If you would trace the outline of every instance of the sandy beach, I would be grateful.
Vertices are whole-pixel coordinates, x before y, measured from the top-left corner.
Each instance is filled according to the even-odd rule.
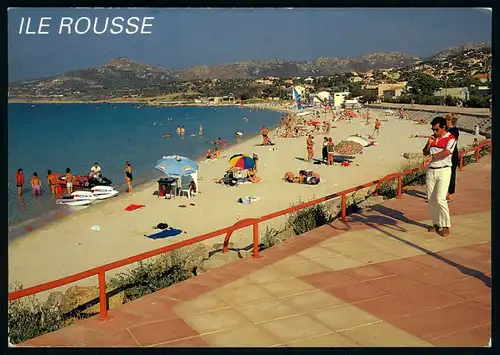
[[[111,200],[93,205],[68,217],[27,234],[9,244],[9,283],[19,281],[26,287],[49,281],[107,263],[189,238],[234,224],[239,219],[259,216],[285,208],[300,200],[306,201],[314,197],[319,197],[379,178],[399,170],[404,160],[402,154],[408,152],[420,152],[426,139],[410,138],[410,135],[427,135],[431,133],[428,125],[416,125],[411,121],[401,121],[394,117],[384,117],[383,111],[371,110],[372,120],[368,126],[362,118],[354,118],[352,124],[342,120],[334,123],[336,127],[331,130],[331,136],[336,144],[352,134],[372,134],[374,118],[383,120],[377,146],[365,148],[364,153],[357,156],[351,167],[316,165],[296,159],[306,157],[306,138],[276,139],[274,147],[257,146],[262,142],[259,135],[223,150],[221,159],[209,162],[201,162],[198,174],[200,194],[189,201],[186,196],[168,200],[152,195],[157,189],[156,180],[136,188],[132,195],[123,194]],[[227,158],[236,153],[258,154],[260,183],[228,187],[216,184],[213,179],[221,178],[228,167]],[[322,180],[318,186],[311,186],[285,183],[281,180],[286,171],[297,173],[301,169],[310,169],[320,173]],[[157,240],[148,239],[143,235],[154,233],[151,227],[163,221],[186,232],[178,236]],[[252,241],[251,227],[233,234],[231,241],[238,247],[248,246]],[[286,218],[279,218],[260,225],[260,233],[262,237],[267,226],[282,227]],[[319,133],[315,138],[315,157],[321,157],[321,144],[325,135]],[[247,205],[237,203],[238,198],[245,196],[259,196],[260,200]],[[462,132],[460,138],[460,147],[472,143],[475,136]],[[142,204],[147,207],[130,212],[123,209],[130,204]],[[209,247],[224,240],[222,236],[205,242]],[[96,284],[96,277],[77,284]],[[100,226],[100,231],[93,231],[89,228],[95,225]],[[282,108],[266,107],[267,109],[286,110]]]

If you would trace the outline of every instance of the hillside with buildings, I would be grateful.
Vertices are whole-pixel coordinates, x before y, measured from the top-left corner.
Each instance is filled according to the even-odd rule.
[[[491,47],[487,44],[473,44],[447,49],[424,61],[399,53],[379,53],[367,55],[361,58],[320,58],[310,62],[295,62],[279,60],[242,62],[211,67],[196,67],[179,70],[173,70],[140,64],[125,58],[113,60],[100,67],[74,71],[52,78],[13,83],[9,85],[9,99],[20,101],[50,100],[83,101],[134,100],[138,101],[197,102],[224,101],[254,98],[274,100],[291,99],[293,86],[301,94],[304,100],[322,104],[333,103],[334,93],[347,93],[345,97],[357,97],[360,101],[373,102],[377,101],[409,103],[468,105],[476,107],[485,107],[489,106],[491,65]]]

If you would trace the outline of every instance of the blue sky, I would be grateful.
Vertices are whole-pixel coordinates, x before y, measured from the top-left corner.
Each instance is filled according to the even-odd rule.
[[[126,57],[142,63],[172,68],[182,68],[197,65],[212,65],[249,60],[263,60],[274,58],[289,60],[310,60],[319,57],[355,57],[374,52],[397,51],[423,57],[431,55],[446,47],[465,43],[491,40],[491,11],[468,8],[365,8],[237,9],[82,9],[56,8],[25,8],[8,10],[8,39],[9,81],[29,79],[52,76],[71,70],[101,65],[113,58]],[[65,16],[99,18],[122,16],[154,17],[151,35],[105,35],[58,35],[60,18]],[[41,17],[52,17],[48,35],[34,35],[18,34],[22,16],[31,18],[32,24],[38,23]]]

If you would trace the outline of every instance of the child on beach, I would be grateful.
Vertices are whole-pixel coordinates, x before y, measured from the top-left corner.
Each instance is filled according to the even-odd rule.
[[[380,123],[379,119],[376,119],[374,127],[374,130],[372,135],[374,136],[378,136],[379,134],[379,130],[381,125],[381,121]]]
[[[218,147],[215,147],[214,154],[213,153],[212,158],[218,159],[219,157],[220,159],[220,151]]]
[[[32,190],[33,192],[33,196],[36,196],[41,195],[41,183],[36,172],[34,172],[31,179]]]
[[[331,136],[328,140],[327,147],[327,161],[328,165],[333,165],[334,151],[334,144],[332,139]]]

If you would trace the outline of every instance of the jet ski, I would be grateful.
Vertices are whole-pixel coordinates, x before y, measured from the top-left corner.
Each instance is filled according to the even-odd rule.
[[[86,191],[77,191],[70,194],[72,195],[63,196],[57,199],[56,204],[66,205],[71,206],[81,206],[88,205],[96,201],[97,197],[93,193]]]
[[[104,177],[100,176],[95,176],[91,178],[87,176],[83,175],[74,175],[76,181],[72,183],[74,187],[79,188],[91,188],[97,186],[107,186],[111,185],[112,181]],[[59,186],[65,187],[66,183],[65,174],[55,174],[58,180]]]
[[[116,196],[118,193],[118,191],[114,190],[114,188],[110,186],[95,186],[90,189],[90,190],[98,200],[102,200]]]

